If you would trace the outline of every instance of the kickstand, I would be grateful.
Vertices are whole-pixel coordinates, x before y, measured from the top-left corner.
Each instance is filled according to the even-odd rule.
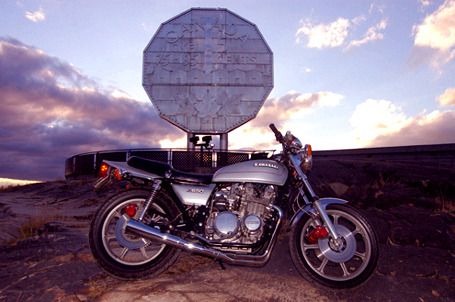
[[[220,266],[222,270],[226,270],[226,268],[221,260],[216,260],[216,263],[217,261]]]

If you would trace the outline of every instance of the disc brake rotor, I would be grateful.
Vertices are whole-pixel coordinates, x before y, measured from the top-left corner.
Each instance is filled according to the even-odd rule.
[[[320,239],[318,242],[319,247],[322,255],[332,262],[339,263],[345,262],[351,259],[354,255],[356,251],[357,247],[356,239],[352,233],[349,229],[342,225],[337,224],[335,227],[337,234],[340,236],[341,244],[339,248],[334,248],[334,244],[330,241],[334,239],[328,238]]]
[[[115,229],[115,236],[120,245],[129,249],[139,249],[144,247],[148,245],[150,243],[146,239],[136,236],[132,234],[126,234],[125,231],[126,225],[129,219],[124,213],[119,219],[116,224]]]

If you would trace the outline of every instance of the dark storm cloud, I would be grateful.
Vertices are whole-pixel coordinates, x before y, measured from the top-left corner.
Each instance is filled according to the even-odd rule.
[[[99,87],[96,82],[81,74],[73,66],[47,54],[40,50],[13,39],[0,38],[0,177],[30,179],[53,179],[63,176],[65,158],[78,153],[107,149],[143,147],[159,147],[158,141],[165,138],[175,139],[181,136],[181,132],[158,117],[151,104],[142,104],[130,99],[111,96],[112,92]]]

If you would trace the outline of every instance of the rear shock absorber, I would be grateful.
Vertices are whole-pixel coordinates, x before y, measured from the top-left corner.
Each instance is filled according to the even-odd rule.
[[[152,189],[149,197],[146,201],[143,209],[138,219],[140,221],[142,221],[145,215],[145,214],[153,201],[157,193],[161,188],[161,185],[162,181],[160,180],[155,180],[152,186]]]

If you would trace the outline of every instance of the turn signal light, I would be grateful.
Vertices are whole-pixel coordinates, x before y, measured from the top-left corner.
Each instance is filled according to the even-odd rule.
[[[99,169],[99,177],[103,178],[107,176],[109,171],[109,165],[105,164],[107,163],[102,163]]]
[[[312,157],[312,146],[309,144],[307,144],[306,147],[306,151],[307,157]]]

